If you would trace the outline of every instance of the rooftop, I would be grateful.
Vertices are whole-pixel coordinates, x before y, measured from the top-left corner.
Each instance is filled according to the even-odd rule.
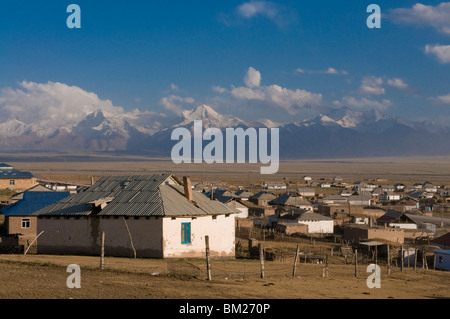
[[[170,217],[217,215],[238,213],[240,212],[219,202],[211,200],[203,194],[196,192],[192,192],[192,202],[185,197],[184,188],[171,174],[157,175],[115,176],[103,177],[95,184],[84,191],[56,203],[37,212],[36,215],[45,216],[87,216],[94,214],[101,216],[151,216]],[[99,209],[96,205],[101,205]]]
[[[0,179],[24,179],[33,178],[35,177],[32,173],[28,172],[23,172],[15,169],[10,165],[3,163],[1,164],[0,165]]]
[[[70,192],[51,192],[46,191],[42,192],[34,191],[27,191],[23,193],[23,198],[15,203],[2,209],[0,212],[6,216],[28,216],[40,210],[61,200],[70,196]]]

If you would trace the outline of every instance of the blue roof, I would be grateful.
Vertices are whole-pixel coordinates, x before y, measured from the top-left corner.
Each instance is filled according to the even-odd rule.
[[[35,175],[29,172],[23,172],[15,169],[11,166],[7,164],[3,163],[1,164],[0,165],[0,179],[22,179],[26,178],[26,179],[35,177]]]
[[[70,192],[39,192],[25,191],[24,194],[23,199],[19,201],[0,210],[0,212],[6,216],[26,216],[31,215],[35,212],[39,210],[55,203],[61,200],[70,196]]]

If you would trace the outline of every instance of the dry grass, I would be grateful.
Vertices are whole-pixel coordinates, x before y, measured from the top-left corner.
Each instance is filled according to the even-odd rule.
[[[211,261],[212,281],[206,281],[206,261],[198,259],[185,260],[167,260],[112,258],[106,258],[105,270],[99,270],[99,257],[20,255],[1,255],[0,260],[0,281],[2,285],[0,292],[0,298],[41,299],[64,299],[68,298],[87,299],[316,299],[411,299],[450,298],[450,273],[423,269],[406,269],[402,272],[395,267],[388,276],[386,266],[382,265],[381,289],[368,289],[366,281],[369,274],[365,272],[367,265],[358,265],[358,278],[354,278],[354,265],[344,265],[343,257],[330,257],[328,277],[323,277],[324,264],[299,263],[297,268],[296,277],[292,278],[292,262],[265,261],[265,278],[260,279],[260,261],[247,259],[227,260],[215,260]],[[65,269],[71,264],[78,264],[81,268],[81,289],[68,289],[66,285],[68,274]]]

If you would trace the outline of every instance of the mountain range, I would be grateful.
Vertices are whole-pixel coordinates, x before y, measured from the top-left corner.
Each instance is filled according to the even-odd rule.
[[[171,140],[172,131],[179,126],[191,129],[195,120],[202,120],[204,128],[213,127],[221,129],[241,127],[245,129],[250,127],[261,128],[280,128],[280,159],[313,158],[341,158],[360,157],[450,155],[450,127],[438,126],[430,122],[414,122],[398,117],[387,116],[375,110],[365,111],[358,111],[343,107],[318,116],[313,119],[287,123],[276,123],[268,119],[249,122],[234,116],[220,114],[209,106],[201,105],[195,109],[183,112],[180,116],[169,118],[165,116],[151,113],[138,116],[129,116],[107,115],[101,109],[90,114],[80,121],[72,125],[53,127],[44,122],[27,124],[15,119],[0,123],[0,149],[7,152],[21,151],[74,152],[125,152],[129,154],[146,154],[156,156],[169,157],[171,149],[176,142]]]

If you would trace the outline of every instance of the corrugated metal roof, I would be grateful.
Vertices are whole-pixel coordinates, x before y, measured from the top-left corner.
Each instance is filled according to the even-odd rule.
[[[288,206],[305,205],[313,205],[308,201],[306,200],[296,192],[287,192],[282,194],[278,197],[269,202],[269,204],[274,205],[284,205]]]
[[[212,201],[202,194],[193,191],[193,203],[186,199],[183,186],[177,185],[175,179],[171,179],[172,174],[163,174],[161,175],[119,176],[102,177],[95,185],[67,199],[59,202],[36,213],[42,216],[76,215],[80,216],[93,214],[95,210],[89,203],[108,197],[113,199],[100,211],[95,213],[99,216],[181,216],[195,216],[239,213],[240,212],[217,201]]]

